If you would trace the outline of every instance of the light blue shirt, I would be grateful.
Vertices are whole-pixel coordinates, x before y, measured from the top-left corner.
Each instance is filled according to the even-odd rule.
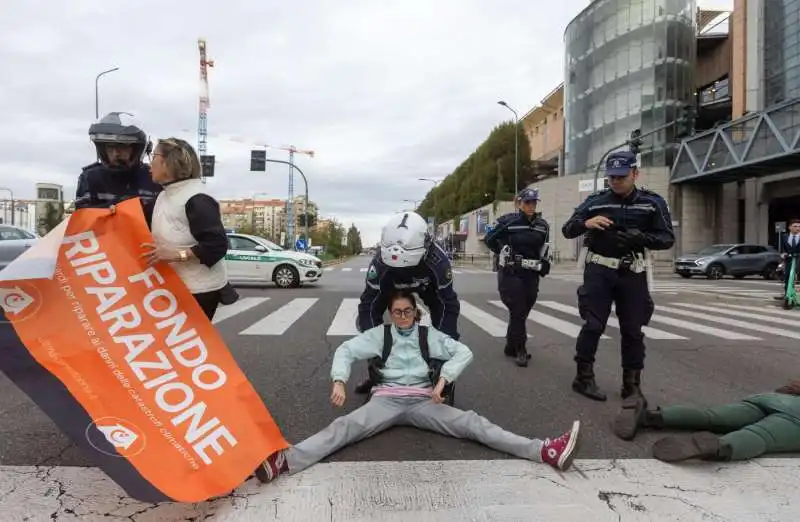
[[[382,371],[385,381],[381,384],[401,386],[430,387],[429,368],[422,356],[419,344],[419,331],[416,325],[410,332],[402,335],[393,324],[391,329],[394,342],[392,350]],[[380,325],[362,333],[358,336],[342,343],[336,350],[332,361],[331,376],[332,380],[345,382],[349,379],[352,364],[357,361],[370,359],[382,355],[384,339],[384,326]],[[428,332],[429,357],[447,361],[442,367],[440,376],[445,378],[447,382],[454,382],[472,361],[473,355],[469,348],[429,325]]]

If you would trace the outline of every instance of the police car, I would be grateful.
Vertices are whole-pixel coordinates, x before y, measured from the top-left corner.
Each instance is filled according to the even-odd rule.
[[[229,248],[225,258],[230,282],[234,284],[241,283],[261,283],[274,282],[278,287],[285,288],[297,287],[306,283],[315,283],[319,281],[323,273],[322,262],[319,258],[306,253],[287,250],[263,238],[251,235],[235,233],[228,233]]]

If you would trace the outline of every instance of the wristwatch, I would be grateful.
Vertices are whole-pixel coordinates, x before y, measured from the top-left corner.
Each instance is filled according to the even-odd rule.
[[[182,250],[178,252],[179,256],[181,262],[184,262],[188,260],[188,254],[186,250]]]

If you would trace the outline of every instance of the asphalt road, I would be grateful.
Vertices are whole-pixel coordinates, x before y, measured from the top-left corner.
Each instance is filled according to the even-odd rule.
[[[538,322],[528,321],[529,349],[533,355],[529,368],[518,368],[502,354],[506,311],[490,303],[497,300],[495,274],[472,267],[456,268],[455,283],[463,303],[460,324],[462,339],[473,351],[476,359],[457,384],[456,406],[479,412],[505,428],[526,436],[557,436],[575,419],[582,419],[586,437],[580,458],[646,458],[657,434],[647,434],[628,444],[615,438],[609,426],[621,403],[618,394],[620,375],[618,330],[609,325],[598,354],[598,382],[609,394],[609,402],[595,403],[572,392],[574,338],[581,323],[574,311],[578,273],[557,270],[543,282],[537,306]],[[781,311],[770,297],[779,291],[779,284],[757,280],[687,281],[667,275],[658,276],[654,295],[658,307],[646,342],[649,351],[642,385],[651,405],[682,403],[713,404],[734,400],[751,393],[774,389],[793,376],[800,352],[800,313]],[[351,393],[344,408],[335,409],[329,404],[331,355],[338,344],[352,335],[354,305],[362,289],[368,258],[360,257],[345,264],[329,268],[320,284],[291,290],[249,288],[240,290],[243,299],[232,308],[221,310],[216,321],[228,345],[290,441],[298,441],[324,427],[337,416],[357,408],[364,398]],[[41,412],[4,377],[0,375],[0,465],[91,465]],[[441,459],[494,459],[506,457],[478,445],[408,428],[396,428],[336,453],[330,461],[359,461]],[[363,366],[354,368],[352,381],[360,380]]]

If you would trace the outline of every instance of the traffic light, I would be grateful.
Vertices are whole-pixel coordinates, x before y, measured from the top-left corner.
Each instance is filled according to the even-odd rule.
[[[636,129],[631,131],[629,143],[630,151],[635,154],[639,154],[641,145],[643,144],[643,139],[639,136],[641,136],[641,129]]]
[[[202,176],[206,178],[210,177],[214,177],[215,159],[215,155],[200,155],[201,168],[201,172]]]
[[[251,150],[250,171],[266,172],[266,150]]]
[[[694,134],[696,115],[696,106],[693,104],[689,104],[679,108],[676,119],[676,138],[683,138]]]

